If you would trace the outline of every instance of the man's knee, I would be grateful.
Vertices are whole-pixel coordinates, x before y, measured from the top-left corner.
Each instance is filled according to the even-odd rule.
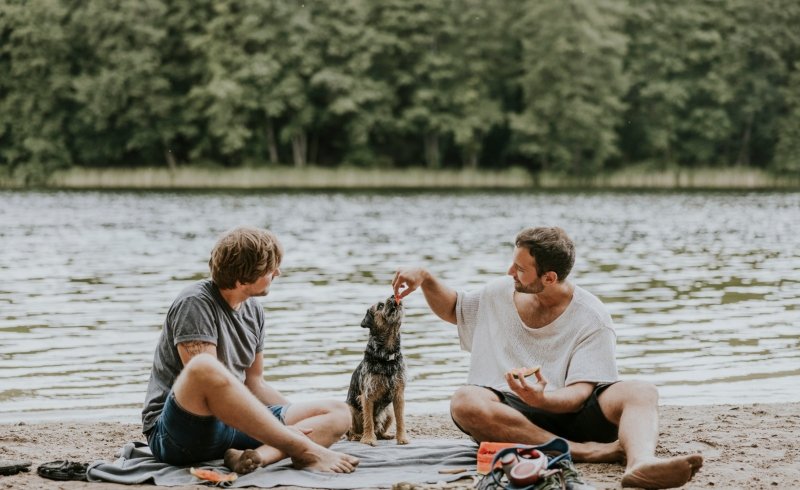
[[[327,405],[326,408],[331,415],[337,427],[337,432],[345,433],[350,429],[352,422],[352,417],[350,408],[345,402],[337,401],[326,401]]]
[[[213,355],[206,353],[201,353],[192,357],[182,370],[181,376],[188,379],[191,383],[200,382],[216,387],[230,382],[230,376],[223,364],[218,361]]]
[[[463,386],[456,391],[452,397],[450,405],[451,415],[457,424],[467,430],[479,421],[486,421],[489,416],[490,407],[486,389],[475,386]]]
[[[351,411],[348,405],[344,402],[333,400],[320,400],[320,401],[291,405],[287,414],[285,421],[288,425],[294,425],[311,418],[318,417],[324,418],[325,426],[336,432],[345,433],[350,429],[352,421]]]
[[[617,424],[625,408],[634,406],[652,408],[658,406],[659,395],[656,386],[648,382],[636,380],[615,383],[600,394],[599,401],[601,408],[607,419]]]
[[[645,405],[652,405],[657,406],[659,398],[659,394],[657,388],[654,384],[648,382],[635,380],[618,383],[623,387],[625,391],[623,395],[629,402]]]

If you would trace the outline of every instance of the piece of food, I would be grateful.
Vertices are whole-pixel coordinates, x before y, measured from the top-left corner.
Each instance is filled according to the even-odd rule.
[[[524,377],[527,378],[533,375],[541,369],[541,366],[533,366],[535,367],[525,368],[523,372]],[[518,379],[518,375],[516,373],[512,375],[515,379]]]
[[[223,482],[231,482],[236,480],[238,476],[236,473],[223,474],[219,472],[213,470],[201,469],[192,468],[190,468],[190,473],[194,476],[200,479],[216,483]]]

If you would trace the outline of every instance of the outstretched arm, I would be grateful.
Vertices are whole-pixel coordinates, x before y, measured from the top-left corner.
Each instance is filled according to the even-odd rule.
[[[421,287],[426,300],[432,311],[443,320],[453,324],[457,324],[456,311],[457,293],[445,285],[428,271],[422,268],[402,269],[396,272],[392,285],[396,299],[401,299]]]

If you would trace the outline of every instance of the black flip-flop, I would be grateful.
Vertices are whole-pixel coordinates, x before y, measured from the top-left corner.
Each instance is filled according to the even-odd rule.
[[[4,476],[8,476],[17,474],[21,472],[28,472],[30,467],[32,463],[30,462],[14,461],[0,460],[0,475]]]
[[[54,480],[65,481],[87,481],[87,474],[88,464],[84,463],[74,462],[66,460],[58,460],[42,464],[38,467],[37,472],[42,477]]]

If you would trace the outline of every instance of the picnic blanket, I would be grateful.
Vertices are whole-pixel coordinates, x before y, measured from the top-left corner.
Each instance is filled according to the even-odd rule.
[[[397,482],[406,482],[414,484],[448,482],[475,475],[477,445],[470,440],[415,439],[408,445],[399,446],[393,441],[379,441],[376,447],[348,441],[337,442],[331,449],[360,457],[360,464],[355,472],[348,474],[337,474],[298,470],[291,467],[289,458],[239,477],[236,481],[223,486],[230,488],[254,486],[261,487],[290,486],[333,489],[375,488],[390,487]],[[189,467],[178,467],[158,462],[152,455],[146,444],[139,442],[130,442],[123,447],[117,460],[112,463],[100,461],[91,464],[87,473],[89,481],[97,482],[101,481],[125,484],[138,484],[150,482],[163,486],[175,486],[197,484],[202,482],[190,474]],[[197,468],[224,469],[222,459],[193,465]],[[460,468],[468,471],[456,474],[442,474],[440,470],[454,470]]]

